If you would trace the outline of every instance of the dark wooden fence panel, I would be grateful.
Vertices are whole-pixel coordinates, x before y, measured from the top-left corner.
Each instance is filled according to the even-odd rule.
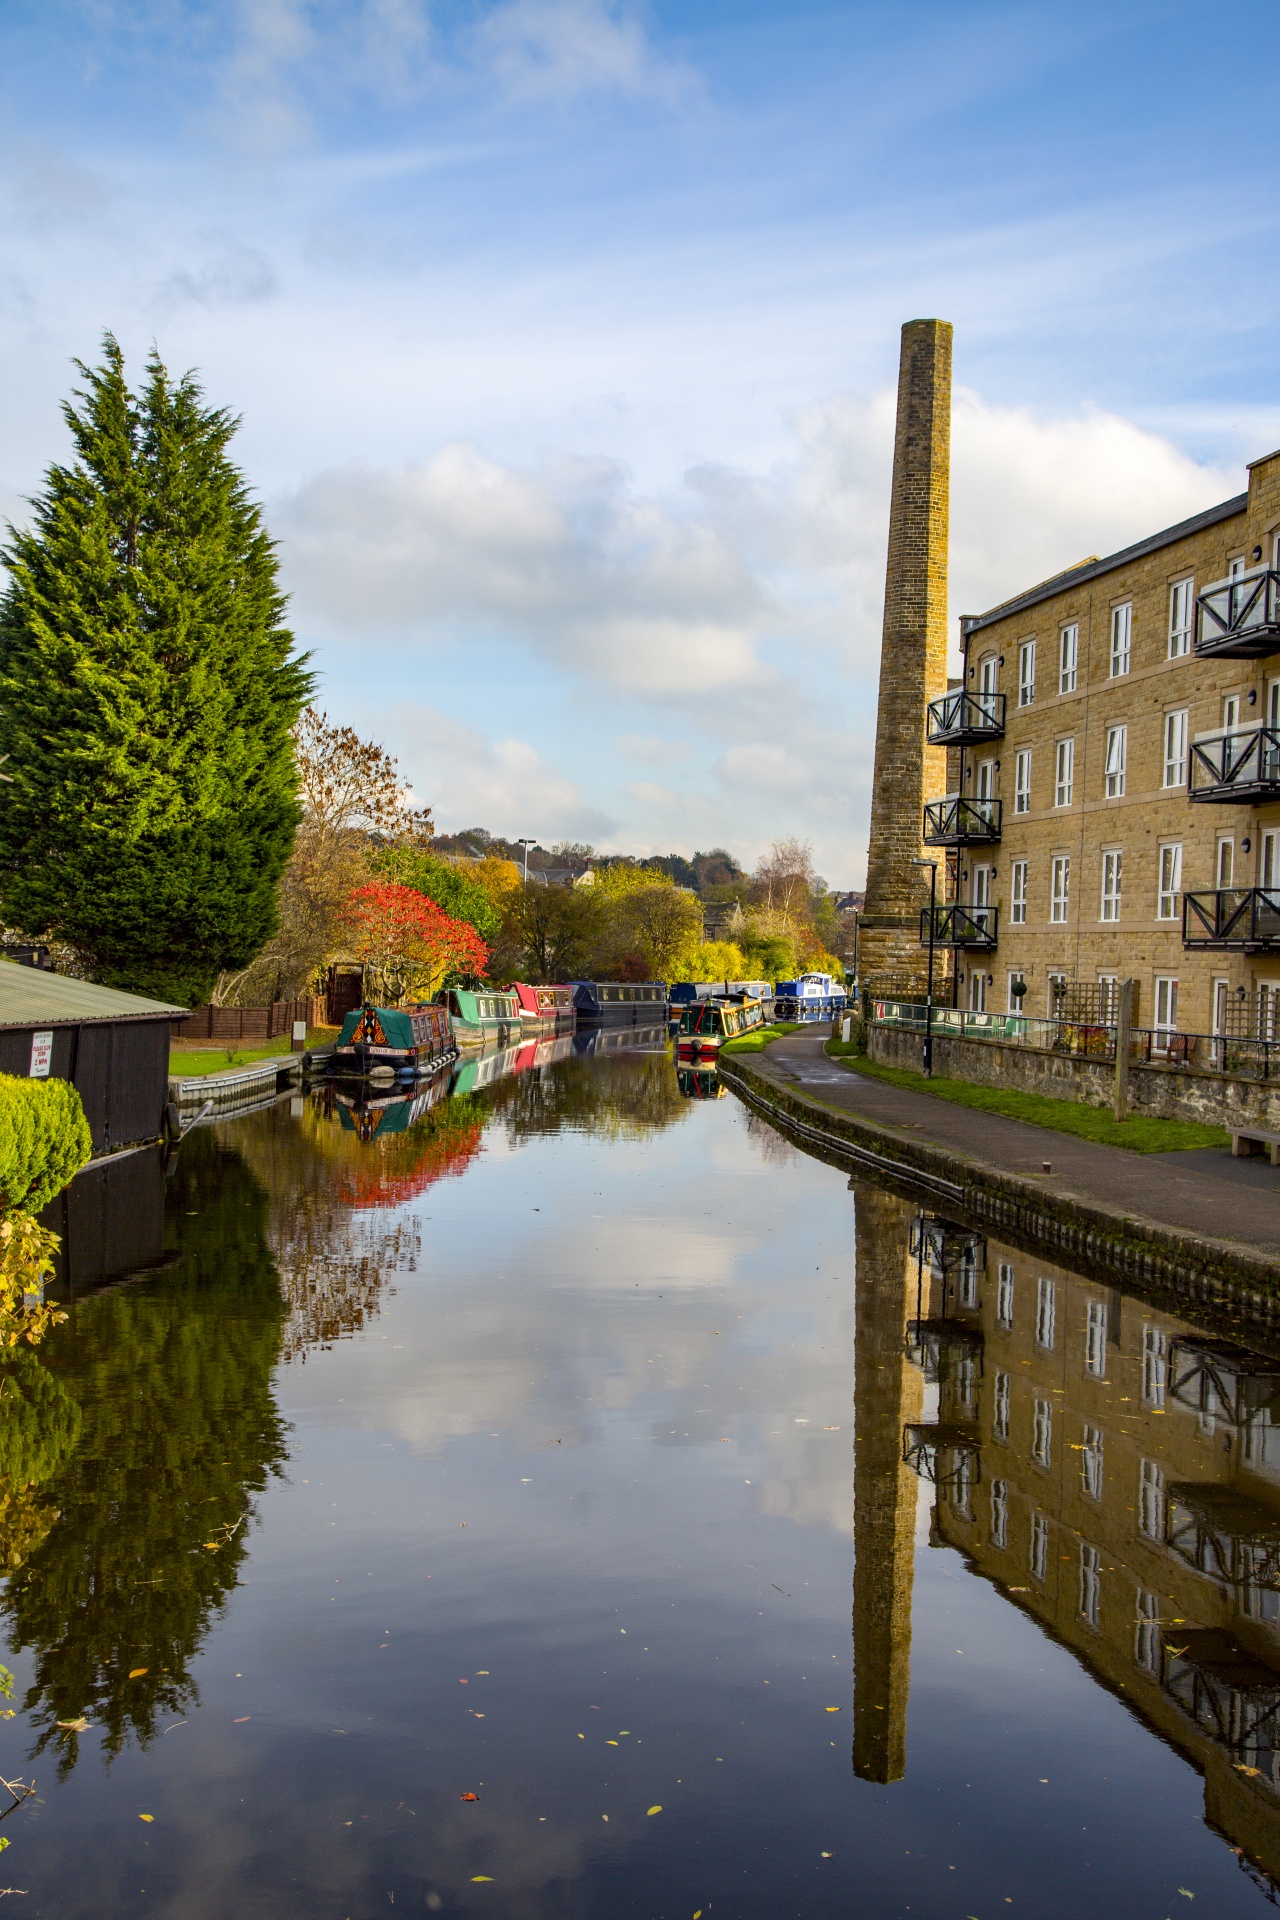
[[[194,1009],[175,1029],[175,1040],[203,1040],[234,1042],[264,1042],[290,1034],[295,1021],[305,1021],[309,1027],[325,1024],[326,1002],[322,995],[276,1002],[269,1007],[247,1008],[205,1006]]]

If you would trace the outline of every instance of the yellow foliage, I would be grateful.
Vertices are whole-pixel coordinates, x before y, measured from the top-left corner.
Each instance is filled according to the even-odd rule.
[[[488,855],[477,861],[456,860],[447,855],[441,854],[435,856],[446,864],[454,867],[481,888],[496,907],[503,908],[522,883],[521,871],[515,862],[495,855]]]
[[[732,941],[708,941],[682,953],[676,975],[682,981],[706,983],[740,980],[747,978],[747,963],[739,947]]]
[[[26,1212],[12,1211],[0,1217],[0,1349],[15,1347],[21,1339],[36,1346],[50,1326],[66,1319],[66,1313],[43,1304],[44,1283],[54,1270],[53,1256],[60,1241]]]

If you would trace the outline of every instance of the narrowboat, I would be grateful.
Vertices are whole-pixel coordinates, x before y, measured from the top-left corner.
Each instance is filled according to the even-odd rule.
[[[455,1036],[460,1047],[469,1049],[493,1044],[506,1045],[519,1039],[521,1030],[521,1004],[514,992],[493,988],[447,988],[436,995],[436,1004],[446,1008],[452,1019]]]
[[[418,1005],[402,1009],[379,1008],[368,1004],[347,1013],[337,1043],[327,1057],[328,1070],[335,1075],[365,1077],[375,1072],[407,1079],[434,1072],[456,1060],[458,1048],[448,1011],[436,1005]]]
[[[543,985],[514,982],[512,990],[518,1000],[521,1025],[524,1032],[569,1030],[575,1023],[574,996],[572,987],[566,984]]]
[[[579,1024],[598,1025],[647,1025],[666,1020],[668,994],[666,982],[613,982],[575,981],[570,983],[573,990],[574,1006]]]
[[[450,1096],[475,1092],[491,1085],[517,1071],[525,1050],[520,1044],[515,1044],[486,1051],[472,1050],[456,1067],[450,1086]]]
[[[711,1000],[689,1003],[682,1009],[676,1039],[677,1057],[682,1060],[698,1056],[715,1056],[723,1042],[766,1024],[763,1004],[756,998],[720,995]]]
[[[710,999],[723,995],[733,996],[741,994],[767,1002],[774,998],[773,984],[765,981],[717,981],[713,982],[682,982],[673,984],[669,990],[669,1000],[672,1011],[690,1002]]]
[[[829,974],[810,972],[790,981],[780,981],[775,985],[773,1013],[774,1020],[806,1023],[828,1020],[845,1007],[847,997],[843,984],[837,985]]]

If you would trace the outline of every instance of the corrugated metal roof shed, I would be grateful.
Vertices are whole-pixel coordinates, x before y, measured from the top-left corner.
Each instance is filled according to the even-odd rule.
[[[92,983],[5,961],[0,961],[0,1029],[78,1025],[100,1021],[116,1024],[132,1020],[152,1020],[165,1015],[183,1015],[187,1010],[162,1002]]]

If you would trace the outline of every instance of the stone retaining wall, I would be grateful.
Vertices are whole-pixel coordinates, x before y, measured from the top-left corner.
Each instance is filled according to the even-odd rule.
[[[933,1066],[935,1074],[981,1085],[1025,1091],[1111,1108],[1114,1091],[1114,1063],[993,1041],[934,1035]],[[1130,1069],[1129,1110],[1132,1114],[1204,1123],[1246,1133],[1249,1129],[1280,1134],[1280,1082],[1264,1083],[1191,1069],[1133,1063]],[[870,1024],[867,1037],[868,1057],[877,1063],[920,1071],[923,1036],[917,1031]]]

